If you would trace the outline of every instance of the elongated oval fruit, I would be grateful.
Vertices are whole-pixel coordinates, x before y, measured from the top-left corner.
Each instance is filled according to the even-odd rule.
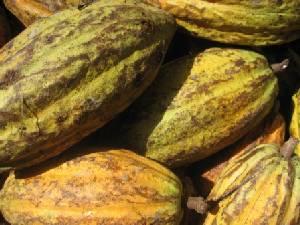
[[[9,24],[6,17],[4,10],[0,7],[0,47],[1,47],[7,42],[8,42],[10,34],[10,29]]]
[[[67,9],[65,8],[75,7],[83,3],[87,2],[87,0],[63,0],[65,1],[57,0],[4,0],[4,3],[7,8],[26,26],[28,26],[37,20],[41,18],[50,16],[51,15],[60,10]]]
[[[163,9],[169,12],[175,16],[178,24],[189,32],[195,36],[226,43],[245,45],[259,45],[257,46],[279,44],[289,42],[300,38],[300,0],[294,0],[275,1],[263,0],[259,1],[241,0],[220,0],[216,1],[206,0],[147,0],[147,1],[158,5]]]
[[[300,160],[298,156],[281,155],[279,145],[264,144],[258,146],[251,151],[248,151],[231,160],[224,170],[207,199],[209,201],[217,202],[216,208],[211,209],[205,221],[204,225],[254,225],[279,225],[294,225],[299,224],[300,206]],[[290,141],[285,144],[284,148],[291,148],[293,151],[295,146]]]
[[[172,172],[155,162],[127,150],[112,150],[104,152],[96,152],[100,149],[93,149],[87,154],[65,154],[33,169],[21,172],[11,173],[0,193],[0,209],[6,220],[13,225],[29,224],[50,225],[59,225],[63,224],[70,225],[78,224],[83,225],[110,224],[127,225],[153,224],[158,225],[179,225],[181,217],[181,208],[182,186],[180,181]]]
[[[102,0],[80,10],[76,9],[65,10],[50,17],[41,20],[32,25],[0,50],[0,167],[23,167],[37,163],[61,152],[102,126],[127,107],[152,81],[157,73],[175,29],[175,23],[170,15],[154,7],[132,0],[125,1],[121,0],[112,1]]]
[[[277,94],[278,85],[277,80],[264,57],[254,52],[244,50],[211,48],[196,56],[183,58],[164,66],[151,87],[122,115],[120,119],[113,122],[104,132],[107,133],[111,132],[111,138],[114,143],[118,141],[124,146],[133,149],[137,149],[143,152],[146,156],[171,166],[185,165],[203,158],[207,157],[233,143],[244,135],[267,115],[272,107]]]
[[[218,179],[223,170],[231,159],[246,151],[248,151],[255,146],[262,144],[276,144],[281,146],[284,142],[286,125],[283,116],[279,113],[275,115],[268,115],[266,119],[236,143],[223,150],[216,154],[206,159],[199,161],[192,170],[197,172],[195,177],[195,181],[200,191],[200,196],[207,196]]]

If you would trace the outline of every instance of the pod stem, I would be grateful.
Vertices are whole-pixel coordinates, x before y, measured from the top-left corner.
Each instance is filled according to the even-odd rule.
[[[274,73],[279,73],[285,71],[289,64],[289,59],[284,59],[286,60],[281,61],[283,62],[272,64],[271,67]]]
[[[283,145],[280,150],[281,153],[284,158],[289,159],[290,159],[293,154],[296,147],[299,142],[296,138],[290,137]]]
[[[196,211],[196,212],[200,214],[204,214],[206,213],[208,209],[208,205],[204,199],[205,198],[203,198],[199,196],[200,197],[189,197],[187,203],[187,205],[188,209],[192,209]]]
[[[13,169],[12,167],[0,167],[0,176],[3,172],[4,173]]]

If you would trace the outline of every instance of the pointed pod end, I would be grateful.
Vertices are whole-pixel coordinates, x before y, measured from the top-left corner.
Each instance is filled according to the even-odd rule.
[[[300,143],[299,140],[293,137],[290,137],[283,145],[280,150],[280,151],[282,155],[285,159],[290,159],[294,152],[298,144]]]
[[[289,64],[289,59],[284,59],[286,60],[281,61],[283,62],[272,64],[271,67],[274,73],[279,73],[287,69]]]

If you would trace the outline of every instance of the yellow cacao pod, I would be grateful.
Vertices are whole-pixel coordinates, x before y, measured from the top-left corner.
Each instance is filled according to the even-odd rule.
[[[289,128],[290,134],[291,136],[299,140],[300,140],[300,90],[298,90],[298,92],[292,97],[293,105],[293,112],[291,121],[290,126],[290,130]],[[295,152],[300,158],[300,144],[299,144],[296,149]]]
[[[241,0],[220,0],[216,1],[206,0],[147,0],[147,1],[158,5],[163,9],[169,12],[175,16],[178,24],[194,35],[200,37],[216,41],[227,43],[243,45],[255,45],[260,46],[286,43],[300,38],[300,0],[294,0],[275,1],[263,0],[259,1]]]
[[[136,98],[140,95],[153,80],[163,59],[169,43],[175,30],[175,23],[172,17],[161,10],[134,0],[117,0],[112,2],[108,0],[102,0],[86,7],[81,10],[75,9],[69,9],[38,21],[24,31],[0,50],[0,167],[23,167],[37,163],[61,152],[102,126],[123,110]]]
[[[266,224],[271,225],[294,225],[299,224],[300,206],[300,160],[298,156],[291,157],[290,155],[295,146],[295,142],[288,141],[282,148],[289,151],[283,151],[284,155],[280,153],[280,146],[272,144],[266,144],[260,145],[250,151],[244,152],[237,157],[233,158],[223,170],[220,177],[213,188],[207,200],[210,202],[215,202],[216,206],[210,210],[206,219],[204,225],[262,225]]]
[[[157,78],[151,86],[119,119],[115,121],[102,132],[107,134],[111,133],[110,137],[114,144],[119,141],[120,145],[132,149],[137,149],[148,157],[171,166],[185,165],[207,157],[229,145],[235,142],[261,121],[270,112],[277,94],[278,85],[277,79],[268,65],[267,61],[263,56],[251,51],[232,49],[211,48],[198,55],[180,59],[163,66]],[[102,139],[110,139],[105,134]]]
[[[93,149],[87,154],[78,153],[74,154],[69,152],[61,157],[55,158],[40,165],[27,170],[11,173],[0,193],[0,209],[6,220],[13,225],[29,224],[36,225],[72,225],[76,224],[81,225],[111,224],[130,225],[150,224],[163,225],[178,225],[182,215],[181,208],[182,186],[180,181],[172,172],[155,162],[127,150],[113,150],[98,153],[99,149]]]
[[[57,0],[4,0],[4,3],[7,8],[26,26],[28,26],[38,19],[49,16],[53,14],[58,11],[68,8],[72,7],[76,7],[81,4],[82,4],[89,1],[87,0],[63,0],[65,1]]]
[[[281,146],[284,142],[286,125],[283,116],[279,113],[275,115],[270,115],[261,123],[253,129],[246,135],[236,143],[214,155],[197,163],[193,169],[194,171],[198,171],[195,180],[199,189],[201,196],[207,196],[216,182],[224,168],[225,168],[229,160],[250,149],[257,145],[262,144],[276,144]]]

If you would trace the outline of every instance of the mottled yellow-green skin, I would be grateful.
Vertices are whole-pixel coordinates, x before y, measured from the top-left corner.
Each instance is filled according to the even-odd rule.
[[[78,7],[78,6],[88,2],[91,2],[93,0],[4,0],[4,3],[7,9],[8,9],[26,26],[28,26],[37,20],[41,18],[49,16],[61,10],[68,8],[74,7]]]
[[[300,104],[299,106],[300,100],[300,90],[298,90],[298,92],[292,97],[293,105],[293,111],[292,118],[290,124],[290,135],[295,138],[299,140],[300,140]],[[300,158],[300,144],[298,144],[297,148],[296,148],[295,152]]]
[[[153,80],[163,59],[169,43],[175,30],[175,22],[171,16],[161,10],[134,0],[117,0],[112,2],[107,0],[102,0],[80,10],[76,9],[65,10],[52,16],[39,20],[6,45],[0,51],[0,167],[23,167],[37,163],[63,151],[109,121],[117,114],[126,108]]]
[[[216,201],[218,205],[218,209],[212,209],[208,214],[204,225],[266,225],[295,225],[299,224],[300,206],[300,159],[296,156],[291,159],[285,158],[280,154],[279,145],[263,144],[230,160],[228,164],[222,172],[219,179],[216,183],[208,197],[208,201]]]
[[[244,50],[232,49],[211,48],[196,56],[183,58],[163,66],[157,78],[151,86],[128,110],[122,117],[111,125],[113,141],[120,140],[127,147],[140,150],[146,156],[171,166],[185,165],[209,156],[234,142],[245,134],[265,117],[272,107],[277,94],[278,88],[277,80],[264,57],[254,52]]]
[[[253,45],[260,46],[286,43],[300,38],[300,0],[280,0],[276,1],[264,0],[219,0],[215,1],[207,0],[147,0],[150,2],[158,3],[160,7],[169,12],[175,16],[178,24],[194,35],[200,37],[216,41],[227,43],[243,45]]]
[[[112,150],[105,152],[96,152],[100,149],[89,149],[90,153],[80,154],[63,154],[62,158],[57,158],[28,170],[15,173],[11,173],[0,193],[0,208],[6,220],[13,225],[95,225],[101,224],[106,225],[179,225],[182,214],[181,204],[182,190],[181,182],[172,172],[155,162],[127,150]]]

